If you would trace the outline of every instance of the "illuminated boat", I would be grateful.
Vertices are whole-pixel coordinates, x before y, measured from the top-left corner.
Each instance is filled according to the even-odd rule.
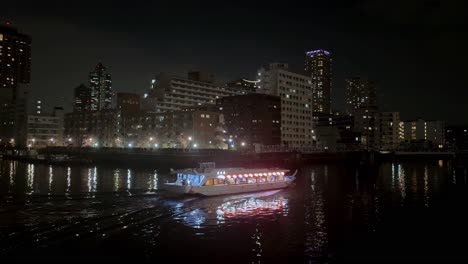
[[[177,175],[177,181],[170,183],[165,183],[163,189],[173,193],[186,194],[197,194],[209,196],[254,192],[286,188],[291,185],[295,178],[297,171],[292,175],[285,175],[290,170],[280,169],[265,169],[235,168],[215,168],[215,163],[211,162],[200,163],[200,168],[192,169],[187,169],[171,171],[172,173]]]

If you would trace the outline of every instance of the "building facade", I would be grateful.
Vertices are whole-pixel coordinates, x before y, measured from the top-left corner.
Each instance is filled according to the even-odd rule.
[[[59,107],[55,107],[52,114],[38,113],[28,115],[27,120],[27,144],[26,142],[28,148],[41,148],[49,146],[63,146],[65,142],[64,139],[64,112],[63,108]]]
[[[234,88],[241,91],[245,91],[247,93],[254,93],[256,92],[256,88],[258,81],[251,80],[245,79],[240,79],[233,81],[226,84],[226,86]]]
[[[14,99],[17,93],[16,89],[19,84],[30,84],[31,68],[31,37],[27,35],[18,32],[18,30],[8,25],[0,25],[0,92],[1,90],[0,97],[8,99]]]
[[[225,97],[217,100],[217,107],[224,117],[226,131],[231,141],[231,145],[234,144],[246,146],[252,146],[253,144],[270,145],[281,145],[281,98],[277,96],[273,96],[265,94],[249,94],[244,95]]]
[[[83,84],[78,85],[74,90],[74,94],[73,111],[79,112],[84,111],[90,111],[92,107],[91,93],[91,89],[85,85]]]
[[[380,145],[378,119],[378,111],[375,82],[359,77],[353,77],[345,80],[346,104],[346,114],[354,116],[355,124],[355,130],[361,134],[361,144],[363,149],[368,150],[380,150]]]
[[[132,93],[117,93],[117,109],[124,113],[126,113],[131,112],[136,113],[140,111],[140,99],[141,101],[140,95]]]
[[[354,117],[349,115],[337,113],[331,113],[333,114],[315,112],[313,117],[314,121],[314,128],[317,140],[318,149],[336,151],[336,150],[351,151],[358,150],[360,146],[361,134],[354,129]]]
[[[400,136],[403,130],[403,129],[400,125],[400,119],[399,112],[380,112],[378,115],[378,122],[379,128],[378,130],[380,134],[379,136],[380,144],[379,143],[380,150],[389,151],[396,150],[401,142]]]
[[[451,149],[458,151],[464,151],[464,152],[468,151],[468,126],[446,126],[445,131],[446,145]]]
[[[112,109],[107,110],[75,112],[65,114],[65,133],[67,140],[71,138],[72,145],[76,146],[95,147],[115,147],[119,145],[119,139],[121,135],[120,126],[121,128],[121,115],[120,111]]]
[[[362,109],[377,109],[377,98],[376,87],[374,82],[360,77],[353,77],[345,80],[346,107],[346,113],[353,116],[355,112]]]
[[[143,109],[148,111],[161,113],[163,112],[180,110],[186,107],[208,104],[215,104],[217,99],[227,96],[246,94],[246,90],[240,87],[232,87],[211,83],[211,79],[201,78],[205,75],[199,73],[197,74],[191,72],[189,75],[190,78],[184,78],[172,77],[164,73],[159,74],[152,80],[151,87],[148,93],[146,93],[143,99]]]
[[[112,108],[112,99],[113,95],[111,75],[107,71],[106,67],[102,63],[98,63],[94,70],[95,71],[90,72],[89,77],[89,84],[91,96],[91,110],[103,110]]]
[[[23,147],[26,140],[26,121],[28,109],[28,97],[30,86],[31,64],[31,37],[21,33],[15,28],[8,24],[4,25],[0,25],[0,138],[2,146],[18,146]]]
[[[430,147],[437,148],[444,148],[445,144],[445,125],[443,121],[439,121],[433,120],[427,121],[420,119],[416,120],[412,120],[399,122],[402,128],[402,132],[400,136],[401,140],[406,143],[425,142],[429,143]]]
[[[315,50],[306,52],[305,65],[305,69],[306,75],[311,77],[312,86],[313,92],[313,102],[312,107],[314,112],[331,113],[331,97],[332,77],[332,61],[330,52],[323,50]]]
[[[257,73],[259,81],[257,85],[257,92],[281,97],[281,139],[282,145],[294,148],[309,148],[314,146],[315,136],[313,135],[312,104],[313,97],[312,92],[311,78],[300,74],[294,73],[288,70],[288,64],[274,63],[266,67],[259,69]]]

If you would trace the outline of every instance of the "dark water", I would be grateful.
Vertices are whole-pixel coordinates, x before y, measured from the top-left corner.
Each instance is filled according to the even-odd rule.
[[[252,194],[205,198],[195,197],[172,197],[157,189],[170,177],[151,169],[96,167],[62,167],[26,164],[10,161],[0,161],[0,259],[21,261],[56,260],[60,262],[118,260],[162,262],[186,260],[191,262],[244,263],[282,262],[313,263],[370,260],[374,261],[427,260],[468,260],[468,218],[464,212],[468,210],[467,167],[456,167],[447,161],[408,163],[385,163],[372,167],[362,167],[349,165],[311,164],[299,169],[296,186],[290,189]]]

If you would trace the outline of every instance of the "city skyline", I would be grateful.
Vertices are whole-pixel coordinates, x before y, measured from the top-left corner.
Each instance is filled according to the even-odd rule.
[[[113,15],[125,14],[111,24],[90,11],[89,19],[83,20],[84,5],[75,6],[74,10],[58,7],[46,11],[48,5],[36,6],[36,11],[17,12],[14,4],[7,4],[2,20],[9,20],[16,27],[33,37],[32,96],[48,102],[47,109],[55,105],[72,105],[74,87],[83,82],[89,68],[101,60],[113,74],[113,87],[116,92],[136,92],[141,94],[149,87],[151,78],[156,73],[164,71],[180,76],[191,70],[203,70],[213,72],[219,81],[226,82],[241,78],[253,77],[260,66],[274,62],[288,63],[294,72],[301,72],[305,51],[323,49],[331,52],[333,56],[332,108],[344,110],[345,78],[356,76],[366,77],[376,81],[379,103],[383,111],[400,111],[403,119],[424,118],[446,120],[448,124],[467,124],[468,120],[458,114],[468,110],[463,100],[466,95],[466,82],[461,77],[466,68],[461,59],[467,53],[463,47],[467,40],[461,33],[466,22],[457,10],[465,4],[427,3],[421,0],[409,5],[409,10],[394,11],[406,3],[396,1],[394,9],[386,10],[383,6],[369,4],[364,1],[343,6],[336,3],[307,6],[303,10],[293,7],[287,8],[286,23],[281,24],[273,18],[281,11],[271,7],[260,14],[261,22],[251,18],[245,19],[238,24],[222,19],[221,13],[228,17],[237,13],[259,11],[260,5],[248,9],[231,6],[222,8],[218,12],[200,7],[199,11],[210,15],[191,24],[194,15],[181,9],[181,19],[178,23],[156,25],[166,16],[158,18],[151,24],[144,15],[148,12],[138,8],[129,10],[117,5],[108,11]],[[157,13],[173,12],[176,7],[160,6]],[[308,11],[321,11],[322,15],[310,18],[302,15]],[[364,17],[344,21],[351,16],[346,11],[355,11]],[[303,29],[309,27],[320,34],[309,37]],[[429,10],[435,17],[417,13],[418,8]],[[326,24],[319,19],[329,15],[331,23]],[[156,43],[155,35],[170,39]],[[417,11],[413,19],[406,15],[411,11]],[[85,41],[87,39],[98,39],[98,44]],[[244,41],[255,36],[256,42]],[[96,10],[102,10],[105,5],[98,5]],[[56,39],[50,38],[53,34],[61,37]],[[224,35],[220,43],[214,41]],[[380,13],[384,14],[380,19],[375,16]],[[176,45],[167,46],[172,40]],[[445,21],[441,27],[437,21]],[[212,22],[219,18],[218,25]],[[436,39],[431,43],[424,40]],[[430,98],[426,94],[437,95]],[[368,21],[376,22],[369,26]],[[343,42],[354,44],[346,46]]]

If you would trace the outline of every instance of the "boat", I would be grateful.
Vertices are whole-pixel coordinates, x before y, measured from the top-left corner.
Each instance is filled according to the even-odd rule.
[[[200,168],[193,168],[178,170],[171,170],[171,174],[177,175],[177,181],[163,184],[163,189],[171,193],[184,194],[196,194],[206,196],[211,196],[233,194],[254,192],[286,188],[294,182],[297,170],[291,175],[286,175],[289,170],[283,169],[269,169],[265,168],[261,169],[245,168],[216,168],[215,162],[205,162],[200,164]]]

